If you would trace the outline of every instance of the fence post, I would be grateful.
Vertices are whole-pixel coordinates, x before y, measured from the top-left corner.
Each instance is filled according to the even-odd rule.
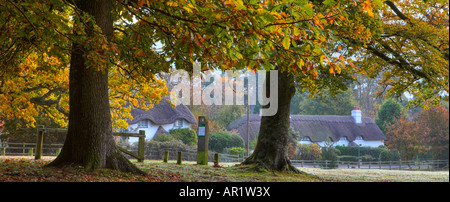
[[[138,162],[143,162],[145,157],[144,158],[145,152],[145,132],[144,130],[140,130],[139,133],[140,137],[139,135],[138,152],[139,159],[138,157]]]
[[[219,155],[220,154],[216,153],[214,155],[214,161],[217,163],[215,164],[219,164]]]
[[[178,152],[177,159],[177,164],[180,165],[182,164],[182,152]]]
[[[43,141],[44,131],[44,130],[38,130],[37,143],[36,145],[35,160],[40,160],[42,156]]]
[[[163,162],[166,163],[168,162],[169,154],[169,153],[167,150],[164,155],[164,157]]]

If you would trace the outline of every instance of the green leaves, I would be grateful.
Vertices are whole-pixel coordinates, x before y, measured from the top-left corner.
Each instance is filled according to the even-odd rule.
[[[282,44],[285,50],[288,50],[290,48],[291,42],[291,38],[288,36],[284,38]]]

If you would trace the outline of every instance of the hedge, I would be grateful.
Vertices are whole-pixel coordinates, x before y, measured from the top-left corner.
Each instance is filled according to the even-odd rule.
[[[398,152],[391,151],[387,148],[383,147],[371,148],[373,147],[352,147],[340,146],[336,146],[336,150],[337,148],[340,152],[340,155],[345,159],[355,159],[348,156],[352,156],[355,157],[357,162],[358,152],[359,149],[359,154],[361,161],[396,161],[400,159],[400,154],[399,156]],[[345,160],[340,159],[344,162]]]
[[[208,146],[209,150],[214,151],[221,153],[223,152],[225,148],[240,147],[244,147],[244,141],[239,135],[223,131],[225,132],[211,133],[209,135],[209,142]]]

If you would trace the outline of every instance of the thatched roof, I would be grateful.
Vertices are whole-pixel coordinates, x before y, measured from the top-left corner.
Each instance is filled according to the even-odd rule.
[[[133,116],[133,120],[127,122],[130,124],[135,124],[143,120],[149,120],[156,125],[161,125],[174,123],[177,119],[182,119],[186,120],[189,124],[196,124],[197,122],[194,116],[190,110],[186,106],[182,104],[177,105],[174,109],[165,97],[156,105],[151,109],[147,111],[140,109],[131,109],[131,115]]]
[[[300,133],[300,140],[304,137],[309,137],[314,142],[321,142],[326,140],[329,138],[334,141],[338,141],[341,137],[345,137],[351,142],[355,140],[357,136],[361,136],[365,140],[386,140],[386,138],[382,132],[372,119],[368,117],[362,117],[362,124],[356,124],[352,116],[325,116],[303,115],[291,115],[291,127]],[[247,116],[244,116],[233,122],[226,128],[230,131],[234,130],[243,137],[246,137],[247,125]],[[261,118],[259,115],[250,115],[249,120],[249,133],[250,139],[253,139],[255,135],[259,133]]]
[[[153,139],[157,138],[158,136],[167,135],[170,133],[168,132],[161,126],[159,126],[155,134],[154,133]]]

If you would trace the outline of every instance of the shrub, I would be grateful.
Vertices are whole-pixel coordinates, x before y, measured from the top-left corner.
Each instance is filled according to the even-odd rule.
[[[336,146],[336,150],[337,148],[341,153],[341,155],[346,156],[358,156],[358,150],[360,154],[360,157],[367,156],[371,156],[372,158],[371,162],[372,161],[378,161],[379,159],[380,154],[384,151],[388,149],[386,148],[380,147],[376,148],[370,147],[354,147],[340,146]]]
[[[339,156],[339,161],[346,161],[357,162],[358,159],[357,156],[356,156],[342,155],[344,156]]]
[[[322,160],[326,160],[331,161],[330,163],[321,165],[321,167],[328,169],[338,168],[337,160],[338,162],[338,156],[339,150],[336,149],[332,146],[324,146],[326,147],[322,147],[322,151],[321,158]]]
[[[176,139],[172,136],[173,135],[167,134],[163,135],[160,135],[152,139],[153,140],[159,142],[168,142]]]
[[[314,143],[310,144],[299,144],[297,148],[296,156],[295,157],[296,159],[305,160],[315,160],[319,159],[321,155],[321,151],[320,146]]]
[[[214,151],[221,153],[223,152],[225,148],[240,147],[244,147],[244,142],[242,138],[239,135],[223,131],[225,132],[211,133],[209,135],[209,142],[208,146],[209,150]]]
[[[370,155],[363,155],[365,156],[360,156],[361,161],[365,162],[374,161],[378,161],[378,158],[376,158]]]
[[[242,155],[245,154],[246,150],[244,148],[240,147],[232,147],[231,149],[230,147],[229,154],[234,155],[244,156]]]
[[[170,135],[176,140],[180,140],[181,141],[185,144],[187,145],[194,146],[197,144],[197,135],[195,131],[189,128],[184,128],[180,129],[173,129],[169,131]]]
[[[382,152],[381,152],[379,157],[380,161],[399,161],[400,159],[400,155],[399,153],[394,151],[390,151],[386,149]]]

